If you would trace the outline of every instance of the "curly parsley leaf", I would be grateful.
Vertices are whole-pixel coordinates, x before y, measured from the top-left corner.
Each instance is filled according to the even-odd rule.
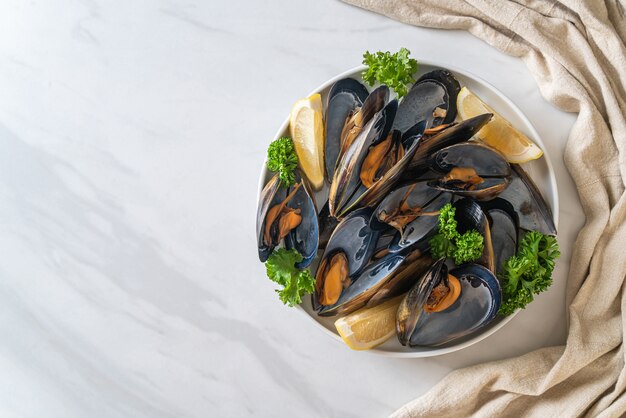
[[[431,238],[429,242],[431,254],[434,259],[438,259],[442,257],[449,258],[453,257],[456,248],[453,242],[449,239],[443,234],[436,234]]]
[[[439,214],[438,223],[438,232],[443,235],[450,240],[455,240],[459,235],[457,228],[457,222],[455,218],[456,210],[450,203],[448,203],[442,207]]]
[[[484,249],[484,238],[477,230],[471,230],[457,237],[456,242],[456,249],[453,255],[454,257],[455,264],[459,265],[460,264],[476,260],[480,258]]]
[[[362,74],[363,79],[370,85],[374,85],[376,81],[386,85],[391,88],[397,93],[398,97],[402,97],[406,95],[408,91],[407,86],[413,84],[415,80],[412,75],[418,71],[418,64],[416,60],[409,57],[410,51],[402,47],[399,51],[393,54],[389,51],[385,52],[380,51],[373,53],[366,51],[363,55],[363,63],[369,67]]]
[[[545,235],[537,231],[531,231],[526,234],[520,243],[518,253],[506,260],[503,269],[499,276],[502,283],[503,297],[499,313],[504,316],[510,315],[518,309],[523,309],[534,299],[534,295],[538,294],[548,289],[552,283],[552,275],[555,265],[555,261],[560,255],[558,244],[556,238],[552,236]]]
[[[292,139],[288,137],[281,137],[270,144],[268,148],[267,159],[267,166],[270,171],[279,173],[279,177],[283,185],[287,187],[295,184],[295,176],[294,171],[298,165],[298,160]]]
[[[436,259],[443,257],[448,258],[454,258],[456,264],[461,264],[467,262],[473,261],[481,257],[484,249],[484,238],[477,230],[466,231],[462,236],[457,229],[457,222],[455,218],[455,208],[449,203],[441,207],[438,220],[438,233],[429,240],[429,244],[432,256]]]
[[[302,255],[298,253],[295,249],[289,250],[284,248],[274,249],[265,264],[268,278],[284,288],[276,290],[281,301],[285,304],[292,307],[302,302],[302,297],[306,294],[313,293],[315,280],[307,269],[300,270],[294,265],[302,260]]]

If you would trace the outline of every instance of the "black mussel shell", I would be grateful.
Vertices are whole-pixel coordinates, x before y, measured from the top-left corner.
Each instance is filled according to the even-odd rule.
[[[332,179],[340,151],[340,140],[341,134],[347,119],[357,110],[361,107],[369,94],[366,88],[359,82],[351,78],[346,78],[336,82],[331,89],[328,96],[328,100],[325,113],[325,159],[326,177],[329,181]]]
[[[425,296],[409,298],[413,291],[427,293],[430,286],[420,282],[407,294],[398,311],[397,324],[397,332],[399,340],[403,345],[431,347],[443,345],[467,336],[491,322],[497,314],[501,303],[501,290],[498,280],[492,272],[482,266],[470,263],[452,270],[450,274],[458,278],[461,285],[461,293],[458,299],[449,307],[443,311],[431,313],[424,311]]]
[[[508,188],[501,193],[499,197],[511,203],[518,215],[520,228],[527,230],[536,230],[547,235],[556,235],[557,231],[552,213],[550,208],[544,199],[539,190],[532,180],[520,165],[515,164],[511,164],[512,171],[511,182]]]
[[[258,246],[258,254],[261,262],[265,262],[275,247],[273,246],[266,245],[264,241],[264,233],[267,214],[270,208],[283,201],[287,197],[286,189],[280,186],[280,180],[278,174],[275,174],[264,187],[259,197],[259,201],[257,209],[256,227],[256,231]]]
[[[288,249],[296,249],[304,259],[295,265],[300,268],[308,267],[316,256],[319,245],[319,224],[316,207],[312,192],[303,180],[302,186],[298,188],[295,194],[287,204],[288,207],[300,210],[301,223],[285,237],[285,247]],[[300,176],[296,174],[296,182],[302,181]],[[290,188],[287,193],[291,192],[292,188]]]
[[[417,123],[421,121],[426,121],[426,127],[429,128],[443,124],[452,122],[456,117],[456,102],[460,87],[459,83],[449,71],[440,69],[432,71],[423,75],[413,86],[406,96],[401,101],[396,119],[394,123],[394,129],[404,132]],[[442,117],[434,114],[437,107],[445,111],[445,116]]]

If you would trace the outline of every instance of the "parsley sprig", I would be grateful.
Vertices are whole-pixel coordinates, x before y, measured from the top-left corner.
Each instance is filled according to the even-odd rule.
[[[292,139],[288,137],[281,137],[270,144],[268,148],[267,157],[267,166],[270,171],[279,173],[279,177],[285,188],[295,184],[295,176],[294,171],[298,165],[298,160]]]
[[[265,264],[267,275],[270,279],[284,288],[276,290],[281,301],[285,304],[292,307],[302,302],[302,297],[306,294],[313,293],[315,280],[307,269],[299,269],[294,265],[303,259],[302,255],[295,249],[289,250],[284,248],[274,249]]]
[[[432,256],[436,259],[443,257],[454,259],[455,264],[461,264],[467,262],[474,261],[480,258],[484,249],[484,238],[478,231],[474,230],[467,231],[461,235],[457,230],[457,222],[455,218],[456,209],[449,203],[441,208],[438,220],[438,233],[431,238],[429,243]]]
[[[367,70],[362,73],[362,77],[369,85],[373,85],[377,81],[388,86],[396,92],[399,98],[406,95],[408,91],[407,86],[413,84],[415,80],[412,75],[418,71],[418,64],[416,60],[409,57],[410,51],[405,48],[401,48],[398,52],[394,53],[380,51],[373,53],[366,51],[363,56],[363,64],[368,66]]]
[[[506,260],[503,270],[499,275],[502,285],[503,297],[499,313],[504,316],[508,316],[520,308],[524,308],[533,300],[535,295],[545,291],[552,283],[552,275],[555,265],[555,261],[560,255],[558,244],[555,237],[543,234],[537,231],[531,231],[526,234],[520,243],[518,253]]]

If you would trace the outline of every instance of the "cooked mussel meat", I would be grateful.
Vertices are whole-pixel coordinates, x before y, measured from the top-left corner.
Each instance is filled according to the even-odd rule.
[[[302,268],[308,266],[312,261],[317,251],[319,236],[319,229],[315,203],[312,197],[312,193],[297,173],[297,183],[289,188],[281,187],[278,175],[272,177],[261,193],[257,214],[256,228],[258,245],[258,253],[261,261],[265,262],[275,247],[284,240],[287,248],[294,248],[302,255],[303,259],[296,267]]]
[[[510,181],[511,169],[505,158],[496,151],[484,145],[471,142],[454,145],[444,148],[434,154],[429,160],[429,165],[432,170],[443,175],[437,179],[429,182],[429,186],[445,191],[451,192],[457,195],[471,197],[478,200],[491,200],[506,189]]]
[[[498,312],[501,301],[501,289],[497,279],[492,272],[480,265],[469,263],[448,272],[442,260],[438,260],[422,277],[407,294],[400,304],[397,314],[396,331],[401,345],[418,346],[438,346],[465,337],[492,321]]]
[[[351,113],[345,122],[341,131],[339,142],[340,143],[339,152],[335,164],[335,169],[347,150],[361,133],[367,124],[376,114],[380,112],[387,103],[389,96],[389,89],[385,86],[380,86],[369,94],[361,107]],[[392,117],[395,116],[395,108]]]
[[[423,173],[429,169],[428,161],[431,156],[436,152],[446,147],[467,141],[473,137],[484,125],[490,121],[493,115],[488,113],[462,121],[458,123],[445,124],[435,128],[427,129],[419,146],[411,161],[407,167],[405,174],[409,174],[413,177],[417,174]]]
[[[358,206],[373,206],[383,199],[386,195],[395,185],[402,175],[405,168],[410,161],[413,154],[418,148],[424,124],[422,121],[413,131],[418,132],[408,140],[399,141],[399,131],[392,131],[391,145],[387,147],[384,154],[378,151],[378,143],[370,148],[360,171],[361,184],[344,209],[345,214],[346,213]]]
[[[286,215],[282,215],[280,222],[287,224],[286,228],[290,228],[290,232],[285,235],[285,247],[288,249],[296,249],[304,259],[296,264],[296,267],[301,268],[309,266],[315,257],[319,246],[319,221],[313,192],[309,189],[308,185],[296,171],[296,185],[288,189],[288,197],[293,196],[287,203],[289,220],[282,220]],[[297,222],[296,214],[301,219]]]
[[[347,212],[346,207],[357,191],[362,185],[360,177],[363,163],[368,154],[370,147],[385,139],[391,130],[391,126],[397,107],[397,101],[394,100],[389,103],[369,121],[347,149],[341,156],[336,169],[334,173],[329,192],[329,207],[331,216],[342,217]]]
[[[392,252],[396,252],[415,244],[424,241],[437,231],[439,210],[452,199],[452,194],[429,187],[426,181],[417,181],[410,183],[403,184],[387,195],[378,206],[374,214],[379,221],[396,229],[397,233],[387,249]]]
[[[460,87],[459,83],[449,71],[439,69],[427,73],[420,77],[400,103],[397,116],[394,125],[394,129],[404,132],[420,121],[426,121],[426,128],[435,127],[442,124],[452,122],[456,116],[456,102]]]
[[[259,257],[262,262],[265,262],[274,248],[291,229],[286,230],[287,227],[295,223],[299,224],[300,220],[300,216],[299,212],[290,210],[290,208],[286,208],[287,198],[286,189],[280,187],[280,179],[276,173],[265,186],[261,193],[257,212],[256,227]],[[285,215],[285,221],[281,224],[281,218]],[[289,199],[293,198],[292,194]]]
[[[356,129],[357,124],[362,127],[372,115],[381,108],[387,100],[377,102],[373,99],[368,103],[368,107],[362,112],[360,112],[364,102],[369,94],[366,88],[359,82],[351,78],[346,78],[336,82],[332,87],[328,96],[325,117],[325,159],[326,177],[329,182],[332,178],[333,174],[339,156],[342,140],[342,132],[348,133],[351,129]],[[345,128],[348,123],[352,124],[351,128]],[[360,115],[355,120],[354,115]],[[377,109],[376,110],[376,106],[381,106]]]
[[[372,306],[383,301],[400,294],[408,289],[412,283],[428,265],[421,257],[429,257],[416,248],[394,254],[390,253],[379,259],[374,260],[359,273],[351,276],[347,287],[342,290],[341,294],[334,304],[327,305],[319,303],[318,315],[323,316],[331,316],[339,314],[349,314],[367,305]],[[324,301],[323,288],[316,288],[316,295],[318,302]],[[326,274],[331,269],[321,271]],[[319,278],[316,276],[316,285]]]
[[[353,212],[340,221],[330,237],[320,261],[316,274],[316,293],[314,297],[314,306],[323,305],[332,305],[337,301],[344,287],[348,286],[350,282],[349,278],[357,275],[369,262],[375,250],[380,231],[370,228],[370,222],[373,211],[367,207]]]
[[[359,177],[356,181],[356,190],[336,215],[341,216],[358,207],[367,206],[375,206],[389,193],[400,179],[406,167],[419,147],[425,127],[425,122],[420,122],[401,137],[399,131],[391,131],[386,138],[372,143],[367,149],[362,149],[359,158],[355,154],[355,159],[362,158],[363,162],[359,165],[358,161],[354,166],[348,165],[351,169],[358,171]]]
[[[447,267],[445,264],[445,258],[441,258],[433,263],[423,274],[405,296],[400,305],[397,312],[396,327],[396,332],[399,340],[402,345],[408,344],[422,314],[424,306],[431,295],[435,286],[442,282],[444,276],[447,276]]]
[[[404,149],[401,142],[401,136],[399,131],[391,131],[386,138],[371,146],[363,162],[360,172],[360,178],[361,182],[366,188],[370,188],[386,174],[394,165],[398,163],[404,155]]]
[[[407,292],[415,282],[416,278],[420,277],[423,272],[431,266],[433,262],[430,254],[424,252],[425,248],[420,249],[416,247],[409,254],[402,265],[394,273],[391,278],[384,283],[373,295],[366,303],[366,307],[373,307],[389,299]]]

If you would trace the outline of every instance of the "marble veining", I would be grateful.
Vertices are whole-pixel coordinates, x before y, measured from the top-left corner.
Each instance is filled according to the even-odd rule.
[[[0,417],[122,417],[297,416],[382,417],[423,392],[454,368],[519,354],[543,346],[563,343],[565,335],[564,287],[572,243],[584,219],[573,185],[560,158],[574,116],[556,110],[544,100],[521,61],[503,55],[466,33],[413,28],[332,0],[309,1],[99,1],[26,2],[14,0],[0,4],[0,329]],[[394,359],[354,352],[324,335],[303,313],[281,306],[256,257],[254,234],[257,184],[265,149],[295,101],[332,76],[359,64],[364,50],[395,49],[406,45],[417,58],[462,67],[488,80],[518,104],[540,133],[555,166],[561,199],[560,241],[563,249],[553,288],[496,334],[463,351],[431,359]]]

